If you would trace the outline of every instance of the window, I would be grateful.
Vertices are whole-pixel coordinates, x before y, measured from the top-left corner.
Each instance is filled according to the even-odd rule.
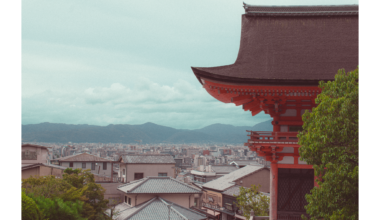
[[[70,162],[69,165],[69,167],[73,167],[73,162]]]
[[[126,175],[126,169],[123,169],[123,175]]]
[[[86,168],[86,163],[82,163],[82,168]]]
[[[131,205],[131,198],[130,198],[126,196],[125,197],[124,202],[130,205]]]
[[[289,126],[289,132],[298,132],[303,130],[302,126]]]
[[[95,163],[92,163],[91,165],[91,169],[94,170],[95,170]]]
[[[31,151],[27,150],[26,151],[22,151],[22,160],[37,160],[37,156],[36,152]]]
[[[135,173],[134,176],[134,180],[138,180],[143,178],[143,173]]]
[[[162,177],[166,177],[167,175],[167,173],[158,173],[159,178],[161,176]]]
[[[107,162],[103,162],[103,170],[107,170]]]
[[[194,206],[197,207],[198,207],[198,198],[194,198]]]

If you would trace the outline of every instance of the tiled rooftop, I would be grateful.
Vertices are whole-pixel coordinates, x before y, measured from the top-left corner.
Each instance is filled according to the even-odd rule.
[[[229,188],[222,193],[223,194],[236,197],[237,196],[240,194],[240,189],[238,189],[242,186],[236,185],[234,186],[233,186]],[[243,188],[248,188],[246,187],[245,187]]]
[[[256,172],[262,169],[267,169],[262,166],[256,165],[248,165],[244,167],[225,175],[204,184],[203,187],[214,189],[219,191],[223,191],[230,187],[235,185],[234,181],[249,174]]]
[[[211,167],[212,170],[217,173],[229,173],[238,169],[236,166],[231,165],[227,165],[223,166],[222,164],[222,166],[218,165],[215,165]]]
[[[43,166],[55,168],[63,170],[67,169],[67,167],[60,166],[51,164],[42,163],[38,163],[36,164],[30,164],[22,165],[22,169],[25,170],[23,169],[28,169],[33,168],[39,166]]]
[[[175,162],[174,158],[170,155],[123,155],[122,158],[122,162],[127,163],[140,163],[155,164],[159,163],[168,164],[175,164]]]
[[[134,207],[130,207],[124,203],[122,203],[116,206],[116,211],[119,211],[119,215],[113,219],[120,220],[165,220],[169,219],[169,209],[168,205],[171,204],[170,211],[170,220],[199,220],[208,218],[205,215],[195,211],[170,202],[159,197],[156,197],[146,202]],[[106,212],[109,213],[109,210]]]
[[[125,184],[118,187],[118,191],[119,190],[125,193],[148,193],[146,194],[155,193],[203,193],[196,188],[184,183],[174,179],[170,177],[147,177],[142,179]]]
[[[54,159],[54,161],[67,162],[88,162],[113,162],[110,160],[99,157],[86,153],[82,153],[80,154],[67,156],[65,157]]]

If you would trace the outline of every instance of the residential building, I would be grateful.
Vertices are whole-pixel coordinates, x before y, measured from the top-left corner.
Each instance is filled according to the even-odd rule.
[[[206,219],[207,216],[199,212],[189,209],[192,207],[199,207],[198,199],[203,192],[199,189],[178,181],[170,177],[145,177],[145,178],[121,185],[117,189],[123,193],[122,203],[118,204],[115,209],[119,214],[115,219],[119,220],[130,219],[150,219],[154,220],[159,219],[192,219],[197,220]],[[110,213],[109,209],[106,213]]]
[[[236,166],[230,165],[211,165],[205,166],[201,165],[196,169],[198,170],[191,170],[191,174],[194,175],[192,179],[196,182],[200,184],[203,184],[210,181],[218,178],[229,173],[234,171],[238,169]]]
[[[37,177],[43,176],[52,175],[58,178],[62,178],[63,176],[63,172],[66,168],[66,167],[49,164],[37,163],[35,164],[23,164],[22,167],[22,179],[26,179],[32,176]]]
[[[22,144],[22,165],[38,164],[40,163],[44,164],[48,164],[50,162],[49,159],[49,151],[48,149],[52,147],[47,147],[38,145],[30,144]]]
[[[260,191],[268,193],[270,189],[269,187],[270,183],[270,178],[269,176],[270,172],[269,168],[262,166],[247,165],[230,173],[213,180],[202,185],[203,192],[202,199],[202,207],[208,209],[210,213],[215,212],[215,218],[225,215],[223,219],[229,214],[223,212],[223,195],[222,193],[231,187],[236,186],[250,187],[252,185],[261,185]]]
[[[113,177],[113,165],[114,161],[95,156],[87,153],[82,153],[80,154],[67,156],[67,157],[58,158],[54,160],[58,162],[60,166],[75,169],[79,168],[84,169],[90,169],[92,173],[106,177],[111,178]]]
[[[151,154],[146,154],[144,155],[124,155],[120,157],[119,161],[118,161],[120,165],[118,177],[122,179],[122,182],[127,182],[127,183],[132,181],[141,179],[145,177],[162,176],[166,176],[170,177],[175,178],[175,165],[176,163],[171,155],[163,155],[159,154],[155,155]]]

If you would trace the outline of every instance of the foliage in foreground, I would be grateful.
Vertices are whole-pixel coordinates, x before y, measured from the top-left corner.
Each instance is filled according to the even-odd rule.
[[[22,191],[22,219],[25,220],[38,220],[42,219],[42,216],[40,211],[35,201],[26,195],[24,191]]]
[[[26,195],[30,197],[34,201],[44,217],[50,220],[57,219],[87,219],[92,220],[105,219],[109,218],[103,214],[107,206],[108,200],[104,200],[105,189],[100,185],[95,183],[94,175],[88,170],[74,169],[69,168],[64,171],[63,179],[58,179],[52,176],[31,177],[23,180],[22,187]]]
[[[319,87],[323,89],[315,101],[318,106],[310,113],[306,111],[302,118],[304,122],[303,131],[298,134],[300,147],[299,152],[302,160],[305,160],[308,164],[312,164],[317,177],[322,177],[317,180],[319,187],[312,189],[311,194],[305,195],[309,205],[304,207],[312,219],[358,219],[358,173],[359,169],[358,144],[358,69],[346,74],[344,70],[339,70],[335,77],[335,81],[327,82],[320,82]]]
[[[251,185],[251,188],[239,187],[240,192],[237,196],[237,202],[236,204],[238,208],[242,211],[244,216],[248,219],[250,218],[250,213],[253,209],[255,216],[269,216],[269,201],[270,201],[269,197],[262,194],[259,190],[261,187],[261,185],[255,186],[257,185]]]

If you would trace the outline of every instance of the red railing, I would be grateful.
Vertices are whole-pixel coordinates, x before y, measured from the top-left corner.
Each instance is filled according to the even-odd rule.
[[[297,143],[298,141],[298,137],[297,139],[298,132],[280,132],[260,131],[252,131],[247,130],[250,134],[246,135],[250,137],[249,143],[263,143],[282,142],[292,144]]]

